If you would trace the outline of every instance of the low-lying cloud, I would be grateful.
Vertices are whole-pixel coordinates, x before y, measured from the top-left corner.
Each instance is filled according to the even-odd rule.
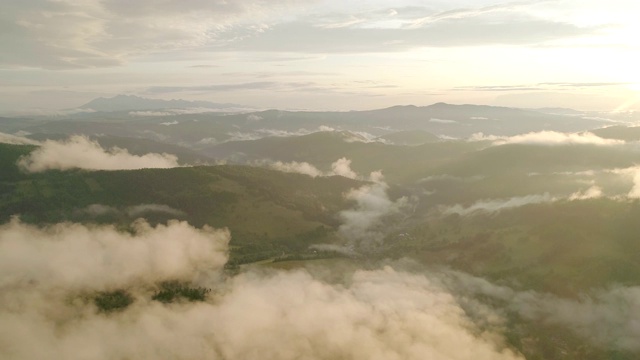
[[[274,162],[268,162],[266,163],[269,168],[280,171],[290,173],[297,173],[307,175],[313,177],[324,176],[323,172],[318,169],[314,166],[306,162],[298,162],[294,161],[290,162],[285,162],[278,161]]]
[[[640,306],[640,287],[614,287],[607,290],[598,290],[588,294],[583,294],[579,300],[563,299],[548,294],[520,293],[513,300],[513,305],[523,315],[529,319],[541,320],[550,324],[560,325],[568,327],[583,337],[603,347],[632,351],[640,351],[640,317],[637,311]]]
[[[326,172],[321,171],[315,166],[307,162],[299,162],[295,161],[287,162],[266,160],[262,160],[251,162],[254,165],[267,167],[271,169],[289,173],[297,173],[307,175],[312,177],[325,176],[341,176],[353,179],[359,178],[358,174],[351,169],[351,160],[344,157],[337,160],[331,164],[331,170]]]
[[[512,360],[523,358],[507,348],[500,334],[490,328],[480,328],[468,317],[455,296],[428,274],[413,274],[387,267],[376,270],[359,270],[344,274],[345,282],[327,282],[307,271],[249,271],[225,280],[222,273],[229,233],[209,228],[196,229],[181,221],[152,227],[143,222],[136,223],[132,233],[118,231],[112,226],[92,227],[70,223],[41,228],[14,221],[0,227],[0,319],[0,357],[24,360],[48,358],[112,360],[125,358],[146,359],[337,359],[446,359]],[[214,288],[205,302],[165,304],[151,300],[143,288],[159,281],[179,278]],[[126,288],[136,300],[124,310],[106,313],[98,311],[89,296],[97,291]]]
[[[440,208],[441,212],[446,215],[451,214],[458,214],[463,216],[472,215],[478,213],[494,213],[533,204],[550,203],[563,200],[568,201],[576,201],[603,198],[605,196],[601,187],[594,185],[586,189],[577,191],[566,196],[553,196],[548,193],[521,196],[517,196],[505,199],[487,199],[477,201],[471,205],[466,207],[460,204]]]
[[[491,141],[494,145],[515,144],[527,144],[550,145],[580,144],[599,145],[603,146],[620,145],[625,144],[623,140],[609,139],[604,139],[590,132],[572,133],[564,133],[553,131],[541,131],[539,132],[532,132],[524,134],[507,137],[503,136],[487,135],[480,133],[474,134],[468,139],[472,141]]]
[[[88,215],[92,217],[96,217],[108,215],[125,215],[131,218],[143,217],[145,215],[153,213],[159,213],[175,217],[182,217],[186,215],[186,213],[182,211],[163,204],[142,204],[121,209],[111,206],[100,204],[92,204],[84,208],[76,210],[76,214],[81,215]]]
[[[332,174],[333,174],[353,179],[356,179],[358,175],[351,169],[351,161],[345,157],[343,157],[331,164],[331,170]]]
[[[583,191],[578,191],[574,193],[569,196],[568,200],[572,201],[575,200],[583,200],[594,199],[599,198],[603,196],[603,192],[601,187],[595,185]]]
[[[606,170],[608,172],[625,177],[630,178],[632,182],[632,187],[626,196],[631,199],[636,199],[640,198],[640,166],[635,166],[627,168]]]
[[[97,143],[84,136],[75,135],[66,140],[57,141],[49,140],[42,142],[39,148],[18,160],[18,166],[25,172],[41,172],[49,170],[65,170],[77,168],[91,170],[120,170],[150,168],[170,168],[179,166],[177,156],[169,154],[150,153],[143,155],[132,155],[125,149],[116,147],[106,150]]]
[[[39,142],[37,141],[20,136],[9,134],[4,133],[0,132],[0,143],[15,145],[39,145]]]
[[[105,290],[158,281],[181,279],[191,280],[193,276],[222,268],[227,259],[226,249],[230,236],[227,230],[217,230],[207,227],[200,229],[193,228],[185,222],[171,221],[166,225],[151,226],[142,220],[132,223],[132,233],[117,231],[114,226],[87,226],[78,224],[64,223],[41,228],[25,224],[15,218],[7,224],[0,226],[0,286],[4,292],[9,289],[18,289],[29,284],[37,289],[55,289],[67,291],[86,290]]]
[[[292,137],[309,135],[314,133],[323,132],[332,132],[337,134],[344,142],[351,143],[357,142],[366,143],[378,142],[381,143],[390,144],[390,142],[384,139],[370,133],[362,131],[354,131],[340,130],[324,125],[322,125],[317,128],[311,129],[301,128],[293,131],[287,130],[262,128],[249,132],[232,131],[226,134],[228,138],[220,143],[235,141],[247,141],[256,140],[268,137]],[[253,119],[252,122],[256,122],[260,120]],[[211,140],[204,139],[202,140],[209,141],[211,144]]]
[[[492,213],[514,208],[520,207],[531,204],[549,203],[558,200],[554,197],[547,193],[544,194],[541,194],[522,196],[505,199],[480,200],[467,207],[457,204],[447,208],[442,211],[445,214],[450,214],[469,215],[480,212],[488,213]]]
[[[551,294],[532,291],[517,291],[505,286],[499,286],[491,283],[481,278],[474,277],[463,273],[450,271],[439,277],[450,291],[468,300],[476,305],[482,305],[477,299],[484,297],[502,301],[503,311],[515,312],[527,320],[548,324],[564,326],[583,338],[604,348],[632,351],[640,351],[640,314],[637,310],[640,306],[640,287],[636,286],[625,287],[619,286],[603,289],[594,289],[581,294],[578,298],[564,298]],[[472,307],[465,310],[472,310]]]
[[[150,110],[130,111],[128,114],[132,116],[145,117],[160,117],[182,115],[198,114],[209,113],[237,113],[246,112],[254,109],[232,107],[226,108],[207,108],[197,107],[195,108],[173,109],[154,110]]]
[[[336,270],[341,276],[326,276],[326,271],[250,269],[228,278],[222,270],[227,257],[228,232],[207,227],[198,230],[184,222],[175,221],[153,227],[141,221],[132,224],[132,232],[122,232],[111,226],[89,226],[67,223],[38,228],[15,220],[0,226],[0,358],[31,360],[46,358],[112,360],[125,358],[146,359],[337,359],[480,359],[513,360],[524,358],[505,346],[506,313],[516,313],[526,321],[563,326],[596,345],[606,348],[640,351],[639,287],[617,287],[589,291],[575,300],[532,291],[520,291],[459,272],[421,270],[419,274],[405,271],[401,262],[371,270]],[[158,281],[180,279],[213,288],[206,301],[165,304],[150,299],[151,289]],[[105,313],[98,310],[90,298],[96,291],[126,289],[134,298],[134,302],[123,310]]]
[[[338,233],[342,238],[347,239],[349,248],[357,252],[362,251],[374,251],[381,245],[385,234],[383,230],[385,225],[384,218],[399,213],[408,204],[408,200],[405,196],[394,201],[390,199],[387,193],[389,186],[385,183],[381,172],[374,172],[369,176],[372,183],[352,190],[345,194],[345,198],[355,202],[354,206],[350,209],[344,210],[339,213],[339,217],[343,223],[338,229]]]

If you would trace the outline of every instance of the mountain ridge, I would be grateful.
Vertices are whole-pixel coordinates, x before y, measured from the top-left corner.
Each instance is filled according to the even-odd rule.
[[[237,108],[242,108],[247,107],[242,105],[230,103],[216,103],[208,101],[193,101],[178,99],[165,100],[161,99],[152,99],[141,97],[134,95],[124,95],[120,94],[110,98],[100,97],[92,100],[85,104],[81,105],[78,109],[90,109],[103,112],[123,111],[144,110],[156,110],[182,108],[203,108],[214,109]]]

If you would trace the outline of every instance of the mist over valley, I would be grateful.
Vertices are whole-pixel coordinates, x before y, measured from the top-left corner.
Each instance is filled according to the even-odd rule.
[[[0,241],[0,360],[204,360],[298,359],[461,360],[629,360],[640,358],[640,105],[638,2],[627,0],[593,1],[411,0],[389,1],[287,0],[135,0],[7,0],[0,11]]]

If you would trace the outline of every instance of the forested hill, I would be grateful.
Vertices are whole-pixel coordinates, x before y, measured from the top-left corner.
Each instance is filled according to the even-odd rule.
[[[232,245],[264,244],[270,253],[286,251],[285,244],[306,249],[309,244],[304,240],[311,237],[316,241],[324,241],[331,237],[338,224],[337,213],[350,205],[342,195],[350,189],[360,186],[362,182],[338,176],[313,178],[306,175],[286,173],[260,168],[244,166],[209,166],[113,171],[51,171],[35,174],[21,173],[16,165],[16,159],[32,150],[31,146],[0,144],[0,165],[3,170],[0,176],[0,222],[7,222],[12,215],[19,215],[23,221],[34,223],[53,223],[66,221],[128,224],[137,217],[144,217],[154,222],[176,218],[186,220],[196,226],[228,227],[232,234]]]

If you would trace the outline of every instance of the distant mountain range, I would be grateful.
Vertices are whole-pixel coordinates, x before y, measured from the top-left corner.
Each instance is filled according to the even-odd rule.
[[[246,108],[246,106],[229,103],[217,103],[206,101],[190,101],[178,99],[167,100],[157,99],[151,99],[130,95],[119,95],[109,98],[99,97],[79,107],[79,109],[91,109],[96,111],[107,112],[141,110],[183,109],[188,108],[203,108],[214,109],[237,108]]]

